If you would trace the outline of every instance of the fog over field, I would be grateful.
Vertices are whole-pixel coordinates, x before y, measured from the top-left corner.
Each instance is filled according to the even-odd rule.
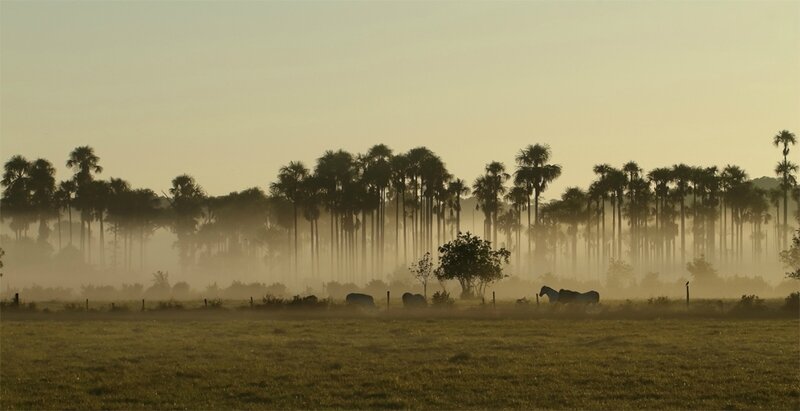
[[[443,158],[423,147],[396,154],[386,145],[375,145],[363,154],[329,150],[314,162],[288,162],[270,184],[220,196],[206,195],[201,182],[186,174],[174,178],[169,193],[135,188],[123,180],[102,175],[102,161],[91,147],[77,147],[69,156],[75,175],[56,176],[48,161],[12,157],[6,164],[2,237],[5,265],[2,290],[6,297],[19,290],[31,298],[138,298],[143,295],[164,298],[186,298],[316,294],[341,298],[345,291],[359,287],[374,294],[421,289],[408,267],[430,251],[435,266],[440,245],[454,239],[457,232],[471,232],[512,253],[502,279],[489,288],[503,298],[531,298],[543,284],[557,288],[598,289],[605,297],[623,298],[682,295],[685,281],[691,281],[701,297],[734,297],[753,292],[762,296],[782,296],[797,286],[785,278],[786,269],[780,258],[798,216],[796,190],[786,210],[790,226],[775,223],[783,218],[781,180],[767,177],[752,180],[739,167],[692,167],[681,164],[645,171],[632,161],[619,168],[601,164],[594,168],[595,181],[585,190],[574,186],[560,194],[548,190],[548,184],[558,178],[561,167],[546,144],[521,148],[513,165],[490,161],[483,173],[470,184],[450,174]],[[439,283],[429,287],[459,292],[458,283]]]

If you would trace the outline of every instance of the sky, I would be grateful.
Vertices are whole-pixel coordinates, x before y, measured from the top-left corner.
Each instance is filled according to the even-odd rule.
[[[770,140],[781,128],[800,133],[800,1],[690,2],[349,2],[49,1],[23,2],[1,1],[0,6],[0,155],[4,160],[15,154],[54,161],[61,179],[70,175],[64,164],[72,147],[90,144],[101,158],[105,177],[123,177],[135,185],[166,191],[174,175],[191,173],[209,194],[218,195],[254,186],[267,187],[282,165],[297,159],[311,166],[325,150],[341,148],[362,153],[375,143],[385,143],[398,152],[423,145],[439,154],[453,175],[472,182],[490,160],[502,161],[511,169],[516,151],[531,143],[551,145],[554,162],[563,165],[563,175],[552,187],[553,196],[568,186],[588,186],[594,163],[618,165],[633,159],[646,169],[682,162],[699,165],[739,164],[753,177],[770,175],[780,155]]]

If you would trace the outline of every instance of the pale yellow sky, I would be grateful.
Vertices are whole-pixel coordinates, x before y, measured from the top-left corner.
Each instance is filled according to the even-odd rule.
[[[681,162],[706,165],[737,163],[754,176],[769,175],[780,153],[769,140],[780,128],[800,132],[800,2],[132,2],[0,2],[0,154],[4,160],[14,154],[48,158],[59,165],[59,178],[67,176],[63,163],[71,147],[94,145],[108,176],[128,178],[134,185],[166,190],[172,176],[190,172],[213,195],[269,183],[281,165],[293,159],[312,163],[326,149],[361,151],[380,141],[400,151],[424,144],[442,156],[451,172],[471,182],[491,159],[511,165],[516,151],[528,143],[548,143],[565,170],[552,195],[569,185],[586,185],[592,179],[591,166],[604,161],[618,166],[633,159],[646,168]]]

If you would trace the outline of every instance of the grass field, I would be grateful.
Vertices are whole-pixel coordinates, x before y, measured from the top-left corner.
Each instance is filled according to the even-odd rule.
[[[800,409],[800,323],[797,318],[694,318],[633,320],[588,318],[530,319],[475,318],[409,318],[384,316],[280,319],[224,314],[211,316],[187,315],[128,315],[117,318],[73,315],[30,317],[5,315],[0,323],[0,394],[3,409],[187,409],[431,408],[596,408]]]

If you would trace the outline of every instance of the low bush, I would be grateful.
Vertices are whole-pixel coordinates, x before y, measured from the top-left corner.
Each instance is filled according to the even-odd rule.
[[[129,307],[127,305],[121,304],[123,305],[118,304],[114,304],[112,303],[111,307],[111,311],[114,312],[126,312],[130,311]]]
[[[85,311],[86,309],[85,305],[78,303],[67,303],[63,305],[63,310],[69,312],[76,312]]]
[[[158,310],[180,310],[184,308],[183,304],[177,301],[173,300],[169,300],[167,301],[159,301],[155,309]]]
[[[734,311],[739,312],[747,312],[762,311],[766,308],[764,304],[764,300],[755,295],[742,295],[741,299],[734,307]]]
[[[672,302],[668,297],[664,296],[658,296],[660,297],[650,298],[648,300],[648,304],[652,306],[658,306],[660,307],[669,306]]]
[[[794,292],[788,295],[785,299],[785,303],[782,308],[787,311],[800,312],[800,292]]]
[[[448,291],[436,291],[432,297],[431,302],[434,307],[451,307],[454,305],[455,301],[450,295]]]

